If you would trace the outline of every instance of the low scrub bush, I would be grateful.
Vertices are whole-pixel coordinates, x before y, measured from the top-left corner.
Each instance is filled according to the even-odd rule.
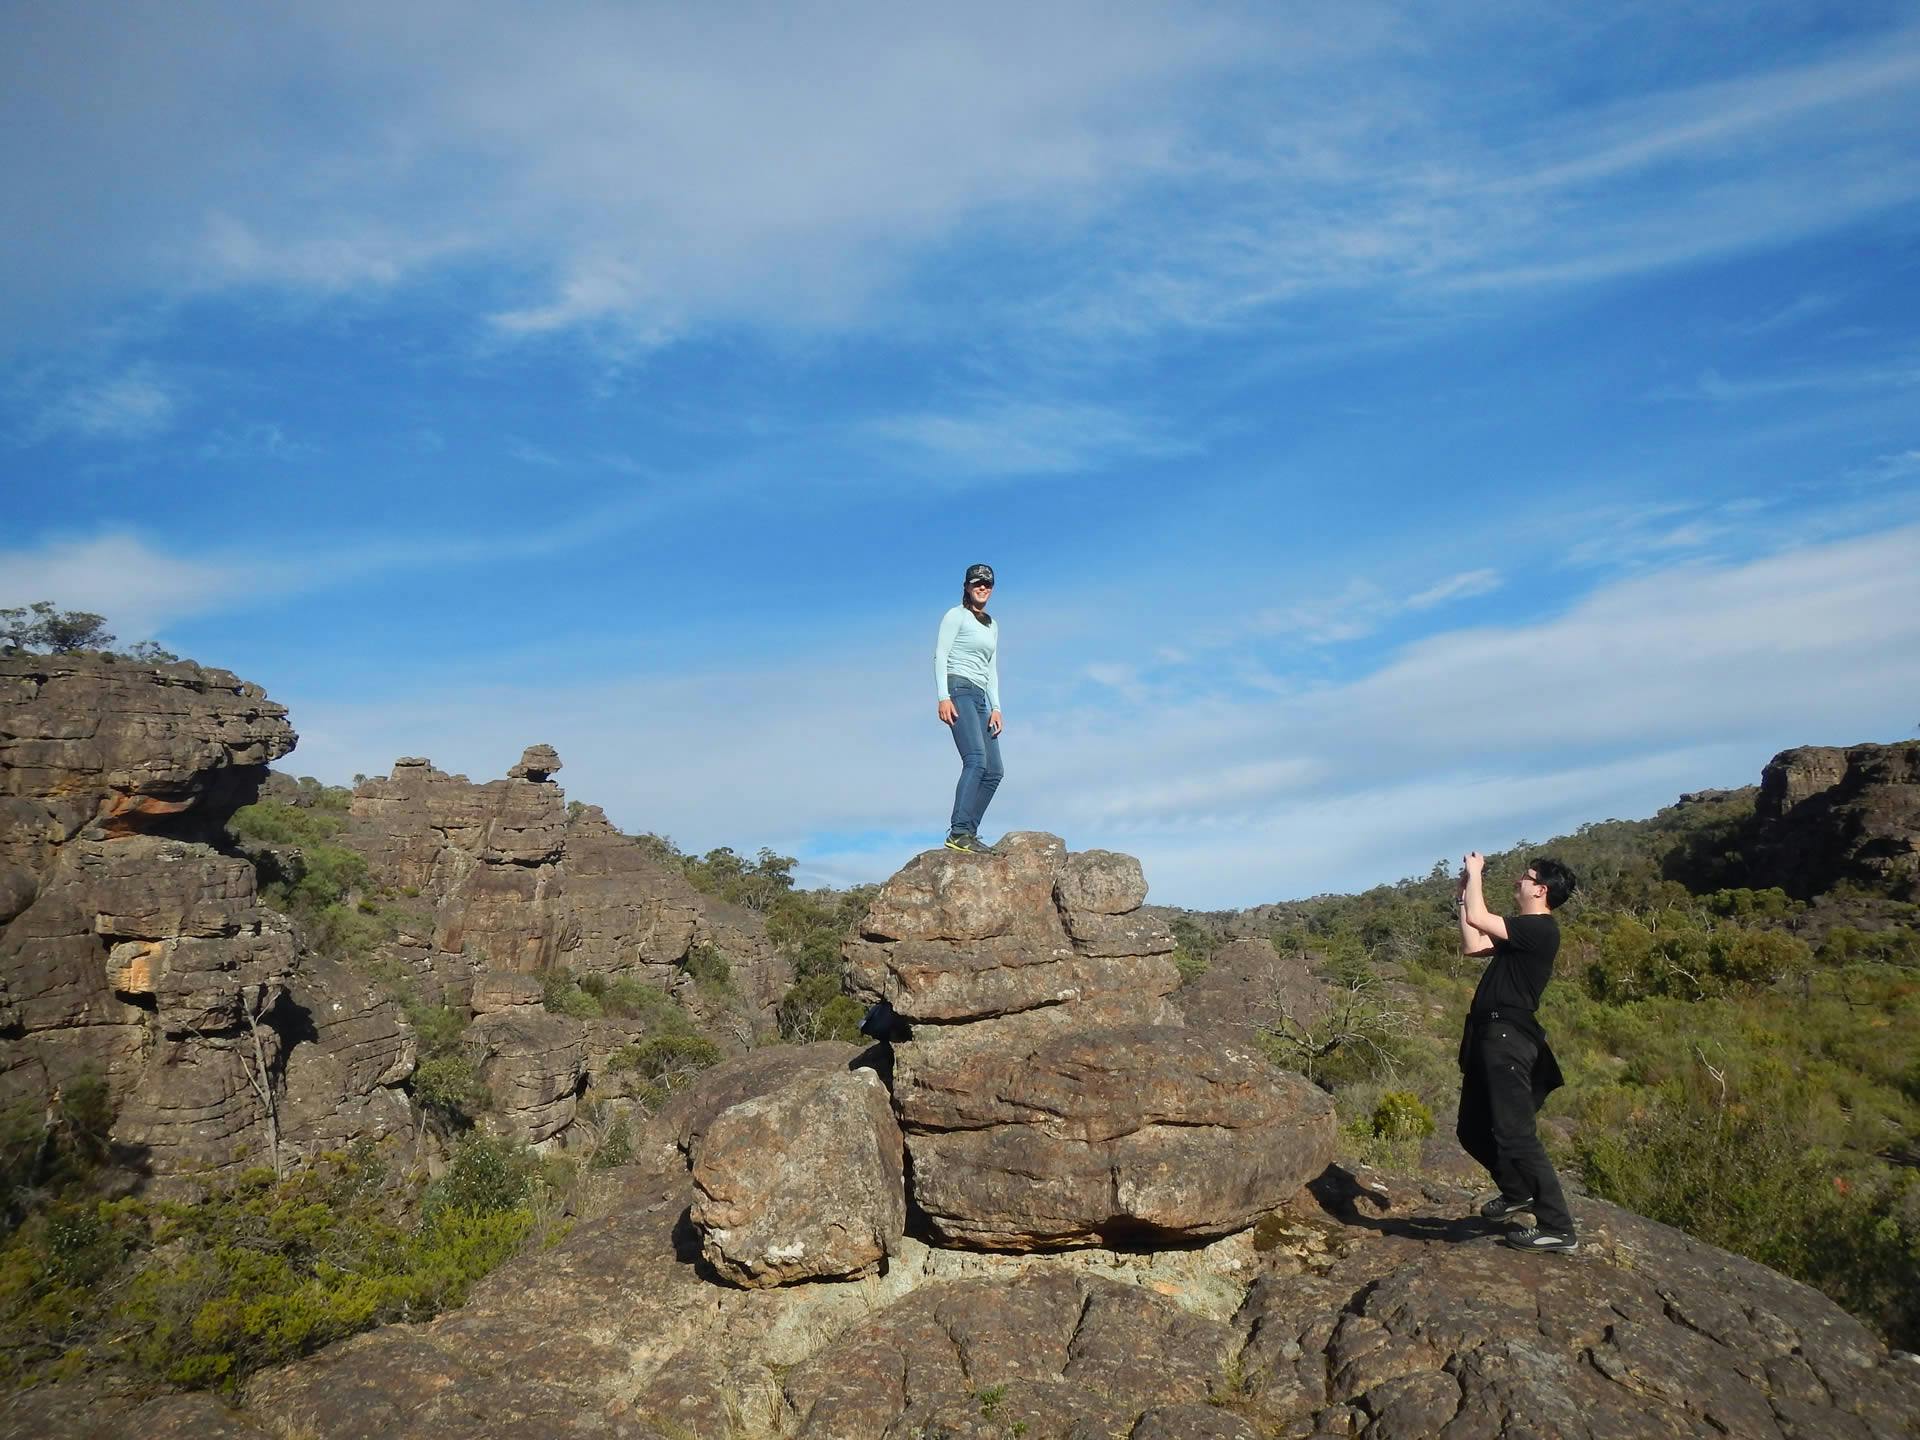
[[[1653,1105],[1639,1105],[1616,1129],[1581,1128],[1573,1155],[1593,1193],[1817,1286],[1905,1349],[1920,1343],[1920,1208],[1913,1203],[1914,1179],[1863,1178],[1841,1157],[1807,1145],[1794,1126],[1765,1106],[1742,1103],[1713,1104],[1671,1092]]]
[[[111,1363],[126,1364],[154,1379],[189,1387],[232,1390],[253,1370],[290,1359],[377,1323],[422,1320],[462,1301],[470,1284],[513,1254],[536,1228],[546,1177],[539,1161],[503,1141],[475,1138],[457,1148],[446,1174],[427,1189],[413,1221],[405,1218],[408,1191],[394,1192],[367,1147],[279,1179],[265,1168],[247,1172],[191,1205],[126,1199],[60,1201],[38,1212],[0,1248],[0,1384],[32,1383]]]
[[[716,994],[729,993],[733,987],[731,965],[726,957],[710,944],[701,943],[693,945],[680,963],[682,969],[693,978],[699,988]]]
[[[15,1228],[37,1201],[85,1183],[108,1159],[114,1114],[107,1082],[96,1072],[85,1072],[62,1086],[52,1106],[21,1103],[0,1112],[0,1235]]]
[[[1435,1123],[1430,1109],[1418,1096],[1404,1091],[1390,1091],[1381,1096],[1371,1115],[1371,1127],[1373,1135],[1387,1140],[1422,1139],[1435,1133]]]
[[[777,1017],[781,1038],[796,1043],[835,1040],[850,1043],[861,1043],[860,1024],[865,1014],[865,1007],[842,992],[839,979],[834,973],[820,972],[802,978],[791,987],[779,1003]]]

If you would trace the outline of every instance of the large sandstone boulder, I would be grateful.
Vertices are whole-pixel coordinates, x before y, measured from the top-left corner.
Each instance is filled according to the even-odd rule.
[[[288,983],[289,999],[300,1021],[302,1043],[292,1045],[284,1068],[283,1143],[305,1157],[342,1149],[357,1141],[411,1136],[416,1127],[410,1101],[400,1087],[413,1073],[417,1057],[416,1037],[398,1005],[378,987],[337,963],[308,956]]]
[[[1105,1026],[1084,1030],[1073,1024],[1021,1024],[1016,1021],[976,1026],[987,1035],[939,1035],[898,1047],[894,1086],[914,1157],[913,1196],[939,1235],[950,1243],[1007,1250],[1071,1244],[1190,1240],[1240,1230],[1280,1203],[1331,1160],[1335,1125],[1331,1098],[1299,1076],[1281,1072],[1250,1047],[1172,1026]]]
[[[183,662],[154,666],[84,656],[0,656],[0,868],[16,867],[30,875],[45,875],[60,847],[91,823],[104,834],[167,833],[201,838],[215,833],[232,810],[253,799],[271,761],[291,751],[296,738],[283,707],[231,673]]]
[[[721,1063],[700,1075],[699,1082],[674,1094],[661,1108],[657,1118],[663,1130],[683,1152],[690,1154],[716,1119],[730,1108],[796,1084],[803,1084],[847,1070],[860,1052],[856,1047],[838,1042],[818,1042],[807,1045],[784,1045],[759,1048]]]
[[[1106,1242],[1190,1241],[1247,1227],[1323,1168],[1334,1153],[1331,1099],[1303,1079],[1274,1067],[1242,1037],[1186,1029],[1166,998],[1178,984],[1166,925],[1142,908],[1147,889],[1136,860],[1098,850],[1070,856],[1056,836],[1016,833],[992,856],[936,851],[920,855],[883,887],[846,954],[855,993],[890,1004],[911,1031],[894,1049],[893,1094],[911,1158],[912,1199],[945,1244],[1017,1250]]]
[[[1750,851],[1756,885],[1777,885],[1798,898],[1810,898],[1842,882],[1852,882],[1903,901],[1920,901],[1920,741],[1896,744],[1798,748],[1775,755],[1763,772]]]
[[[814,1076],[728,1108],[712,1121],[691,1153],[692,1174],[697,1193],[689,1218],[702,1237],[702,1254],[718,1274],[738,1285],[756,1287],[820,1278],[848,1278],[874,1272],[894,1249],[905,1227],[904,1150],[885,1085],[872,1070],[841,1070]]]

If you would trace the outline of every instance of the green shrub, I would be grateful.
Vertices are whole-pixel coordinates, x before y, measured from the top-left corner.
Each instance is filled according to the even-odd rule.
[[[732,977],[731,966],[726,957],[710,944],[702,943],[692,946],[681,962],[681,966],[701,989],[717,993],[730,992]]]
[[[1371,1129],[1374,1136],[1391,1141],[1422,1138],[1432,1135],[1436,1129],[1431,1110],[1416,1095],[1403,1091],[1391,1091],[1382,1095],[1372,1114]]]
[[[534,1229],[540,1164],[502,1141],[464,1144],[412,1225],[394,1218],[394,1202],[368,1149],[280,1178],[260,1168],[214,1188],[197,1204],[149,1203],[134,1199],[53,1204],[34,1216],[0,1247],[0,1386],[64,1376],[97,1364],[129,1364],[155,1379],[191,1387],[233,1388],[250,1373],[382,1322],[423,1320],[463,1299],[469,1284],[515,1252]]]
[[[23,1102],[0,1112],[0,1234],[19,1223],[35,1195],[58,1195],[87,1182],[108,1159],[114,1114],[108,1083],[97,1071],[85,1071],[62,1084],[53,1107]]]
[[[1197,978],[1206,972],[1213,954],[1220,944],[1220,938],[1185,916],[1174,918],[1170,928],[1175,940],[1175,949],[1171,958],[1184,983]]]
[[[629,1115],[623,1111],[612,1123],[594,1150],[589,1162],[590,1169],[607,1169],[631,1163],[633,1156],[631,1121]]]
[[[674,1080],[718,1063],[722,1053],[713,1041],[690,1030],[682,1032],[671,1032],[650,1037],[617,1050],[609,1057],[609,1068],[618,1073],[630,1073],[647,1080],[662,1079]]]
[[[415,1098],[444,1123],[456,1129],[468,1128],[494,1103],[491,1093],[479,1079],[472,1061],[461,1054],[444,1054],[420,1060],[410,1081]]]
[[[672,1008],[672,1000],[665,991],[631,974],[622,974],[608,981],[598,997],[605,1014],[619,1018],[638,1018],[653,1014],[664,1008]]]
[[[1920,967],[1920,931],[1905,927],[1893,927],[1877,931],[1865,931],[1849,926],[1840,926],[1829,932],[1821,943],[1815,957],[1818,964],[1832,969],[1853,965],[1885,965],[1905,967]]]
[[[1766,1108],[1736,1104],[1716,1107],[1672,1097],[1638,1110],[1617,1130],[1582,1129],[1574,1145],[1578,1163],[1593,1193],[1814,1285],[1874,1324],[1895,1344],[1911,1348],[1920,1336],[1920,1226],[1903,1217],[1897,1200],[1902,1183],[1851,1180],[1835,1157],[1808,1147],[1790,1124]]]
[[[452,1053],[457,1049],[468,1023],[465,1013],[445,1006],[430,1005],[410,996],[403,1004],[404,1013],[415,1031],[420,1054],[432,1058]]]
[[[501,1138],[475,1134],[457,1144],[445,1173],[428,1187],[423,1202],[423,1217],[430,1220],[443,1210],[457,1210],[481,1216],[514,1208],[526,1200],[539,1179],[539,1167],[533,1158],[519,1146]]]
[[[859,1028],[866,1008],[842,992],[838,976],[823,971],[799,979],[784,995],[777,1008],[777,1021],[782,1038],[797,1043],[832,1040],[861,1043]]]
[[[605,1013],[598,998],[582,987],[566,967],[554,966],[542,972],[542,1004],[547,1011],[579,1019],[598,1018]]]

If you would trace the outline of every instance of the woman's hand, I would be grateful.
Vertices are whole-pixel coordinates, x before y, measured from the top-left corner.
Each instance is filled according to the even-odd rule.
[[[950,699],[943,698],[938,703],[938,716],[941,722],[950,727],[955,724],[957,713],[955,705]]]
[[[990,714],[988,721],[988,729],[990,734],[997,738],[1004,730],[1001,712],[995,708]]]

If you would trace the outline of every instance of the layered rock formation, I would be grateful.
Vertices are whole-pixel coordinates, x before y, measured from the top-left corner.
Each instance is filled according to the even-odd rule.
[[[478,784],[440,771],[420,757],[396,760],[390,776],[367,779],[352,794],[349,827],[338,840],[366,856],[374,884],[418,899],[424,912],[419,934],[408,936],[395,954],[448,1003],[469,1004],[476,986],[502,974],[532,974],[562,965],[578,976],[632,973],[678,996],[692,1010],[701,1006],[681,965],[696,946],[709,946],[728,959],[748,1023],[764,1028],[792,980],[791,969],[767,941],[759,921],[699,894],[680,873],[613,827],[598,807],[569,804],[550,777],[562,767],[551,746],[531,746],[507,778]]]
[[[935,850],[917,858],[883,887],[847,952],[851,986],[871,1001],[885,1000],[912,1032],[894,1047],[894,1097],[912,1163],[912,1198],[943,1242],[986,1248],[1025,1249],[1077,1244],[1190,1240],[1240,1229],[1277,1204],[1333,1157],[1331,1099],[1300,1077],[1275,1070],[1242,1035],[1188,1029],[1166,998],[1178,984],[1171,936],[1157,918],[1140,913],[1147,889],[1137,860],[1097,850],[1071,856],[1053,835],[1016,834],[987,857]]]
[[[84,1072],[102,1074],[120,1105],[113,1138],[132,1167],[161,1178],[221,1172],[350,1139],[411,1128],[410,1107],[390,1089],[412,1071],[412,1039],[397,1011],[339,972],[298,967],[288,921],[259,903],[253,866],[210,845],[233,810],[253,799],[272,762],[296,742],[284,709],[229,673],[184,663],[150,666],[92,658],[19,656],[0,660],[0,1002],[0,1105],[43,1107]]]
[[[1920,901],[1920,741],[1900,744],[1797,748],[1776,755],[1763,772],[1749,851],[1756,884],[1778,886],[1803,900],[1846,882],[1901,901]]]
[[[619,834],[596,808],[569,804],[550,778],[562,765],[550,746],[530,746],[507,778],[478,786],[413,759],[358,787],[339,842],[368,859],[371,887],[398,930],[375,962],[410,978],[397,990],[300,951],[291,922],[259,901],[255,865],[232,849],[225,822],[263,791],[288,804],[311,803],[304,788],[267,770],[296,743],[284,709],[229,673],[185,663],[146,665],[88,657],[11,656],[0,661],[0,1108],[43,1111],[83,1073],[107,1078],[119,1117],[114,1137],[129,1167],[162,1178],[216,1176],[241,1164],[292,1160],[362,1139],[417,1133],[416,1114],[402,1087],[415,1068],[417,1043],[397,1001],[400,991],[477,1016],[462,1044],[495,1105],[489,1127],[537,1145],[564,1139],[584,1086],[647,1027],[613,1019],[591,1025],[543,1011],[540,975],[562,966],[581,976],[636,976],[671,996],[726,1047],[765,1033],[792,976],[754,917],[711,902],[639,842]],[[732,985],[703,991],[682,962],[704,945],[732,963]]]

